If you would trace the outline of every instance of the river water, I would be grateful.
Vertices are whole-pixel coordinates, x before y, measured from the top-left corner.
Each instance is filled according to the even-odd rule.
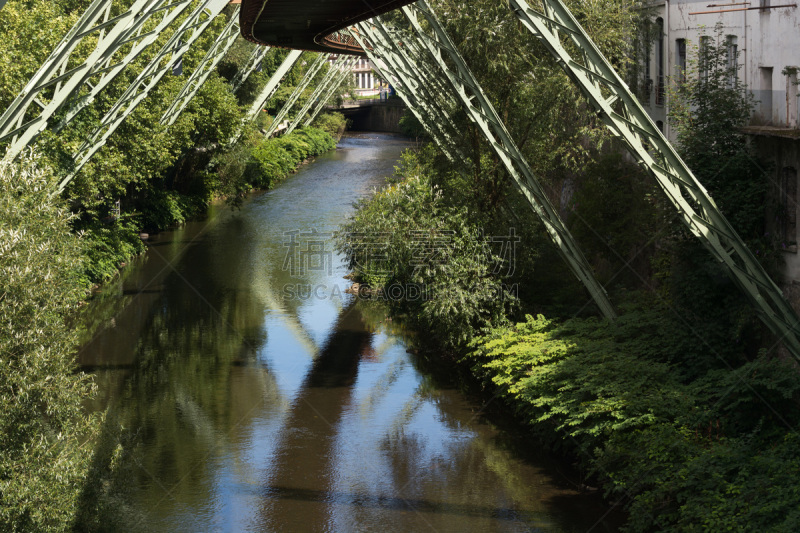
[[[380,186],[410,142],[384,134],[354,134],[344,138],[337,150],[318,158],[273,191],[252,196],[236,213],[222,207],[212,209],[207,219],[152,237],[148,253],[124,270],[121,279],[104,287],[85,313],[93,332],[78,354],[81,366],[94,373],[100,392],[91,409],[108,412],[107,425],[124,428],[126,449],[115,465],[126,495],[118,510],[130,531],[611,531],[617,528],[597,495],[577,492],[580,481],[523,439],[497,429],[480,414],[482,405],[423,369],[406,347],[408,334],[389,320],[380,304],[359,301],[345,292],[347,271],[331,243],[331,234],[353,209],[352,203]]]

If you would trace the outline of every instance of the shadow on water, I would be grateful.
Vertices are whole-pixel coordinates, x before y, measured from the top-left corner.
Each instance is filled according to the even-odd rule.
[[[286,298],[287,284],[346,287],[344,264],[334,253],[325,269],[287,272],[286,232],[299,231],[329,235],[351,210],[353,201],[381,184],[408,143],[389,136],[365,135],[345,139],[339,150],[318,159],[274,191],[254,197],[239,211],[165,234],[116,286],[106,288],[89,321],[102,325],[80,352],[80,363],[95,374],[101,393],[90,408],[106,412],[106,438],[95,449],[95,469],[85,487],[82,530],[142,531],[403,531],[429,529],[440,531],[586,531],[600,521],[597,531],[613,531],[615,522],[601,519],[607,510],[596,497],[577,494],[547,456],[525,457],[498,429],[479,415],[481,405],[425,370],[407,351],[403,328],[387,321],[385,307],[340,293],[337,298]]]

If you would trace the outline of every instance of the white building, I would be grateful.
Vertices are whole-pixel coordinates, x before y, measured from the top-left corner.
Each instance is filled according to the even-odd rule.
[[[376,79],[373,72],[370,60],[366,58],[360,58],[352,68],[353,74],[354,74],[355,92],[360,95],[371,95],[376,94],[379,90],[377,86]]]
[[[786,246],[786,275],[788,280],[800,280],[800,258],[797,252],[797,222],[800,211],[797,207],[798,173],[800,166],[800,86],[797,81],[800,68],[800,12],[794,0],[755,0],[751,3],[740,0],[668,0],[651,4],[656,29],[648,60],[644,66],[644,84],[640,97],[649,114],[671,141],[676,137],[668,125],[669,102],[665,88],[668,83],[675,83],[685,76],[685,67],[705,44],[705,39],[716,39],[715,26],[721,23],[729,61],[737,61],[739,66],[738,76],[759,102],[753,113],[750,126],[746,130],[759,154],[772,165],[773,197],[779,209],[767,213],[768,226],[780,234],[780,238]],[[786,213],[777,217],[776,211]]]

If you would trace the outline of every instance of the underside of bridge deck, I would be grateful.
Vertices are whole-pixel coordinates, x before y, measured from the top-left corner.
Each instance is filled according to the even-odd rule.
[[[297,49],[363,55],[363,51],[358,44],[350,39],[342,38],[336,32],[357,23],[411,3],[412,0],[243,0],[240,19],[242,35],[246,38],[259,44]]]

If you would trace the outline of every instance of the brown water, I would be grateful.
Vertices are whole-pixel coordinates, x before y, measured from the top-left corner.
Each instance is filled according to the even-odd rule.
[[[357,300],[342,291],[349,285],[341,258],[333,252],[330,234],[352,211],[352,203],[383,183],[409,142],[380,133],[345,137],[338,150],[321,157],[273,191],[252,197],[240,211],[212,210],[208,219],[153,238],[147,255],[125,270],[119,282],[105,287],[86,314],[96,331],[80,352],[80,363],[95,373],[101,392],[93,408],[109,410],[111,423],[121,424],[130,436],[119,470],[128,494],[119,508],[130,531],[615,531],[598,496],[575,491],[580,482],[519,437],[500,431],[478,414],[483,406],[421,369],[404,344],[407,334],[389,321],[381,305]]]

